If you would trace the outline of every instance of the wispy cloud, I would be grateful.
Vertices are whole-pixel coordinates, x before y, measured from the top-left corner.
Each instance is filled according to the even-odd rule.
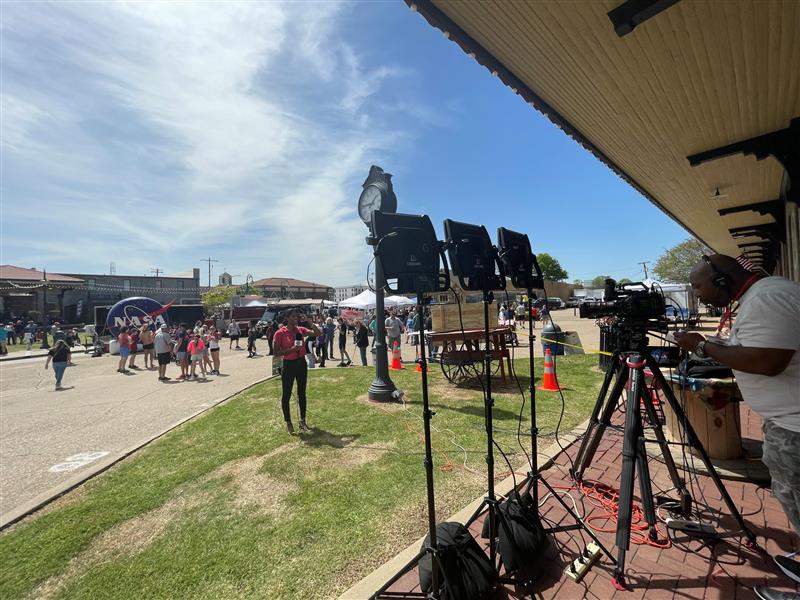
[[[209,251],[220,256],[232,271],[264,276],[292,276],[336,284],[363,280],[366,261],[365,229],[355,216],[355,201],[370,163],[385,158],[412,134],[374,125],[387,121],[388,105],[377,97],[384,83],[410,74],[396,65],[367,65],[336,28],[348,6],[330,3],[181,3],[19,4],[5,6],[2,112],[4,261],[68,271],[98,270],[114,259],[119,269],[142,270],[157,265],[170,270],[187,270]],[[48,232],[48,242],[28,243],[38,230]]]

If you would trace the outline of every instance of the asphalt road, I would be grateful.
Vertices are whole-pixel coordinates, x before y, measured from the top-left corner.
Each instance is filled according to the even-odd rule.
[[[271,356],[248,359],[246,350],[228,350],[227,340],[223,340],[220,376],[210,376],[204,381],[158,382],[157,371],[138,370],[127,376],[116,372],[118,357],[108,355],[97,358],[77,353],[72,357],[77,366],[68,367],[62,383],[68,389],[55,392],[53,369],[44,370],[45,358],[33,358],[0,362],[0,520],[3,524],[21,508],[112,460],[139,444],[175,424],[271,374]],[[170,365],[166,374],[174,378],[179,374],[178,366]],[[139,355],[136,363],[141,367],[144,363]],[[266,349],[266,341],[261,340],[260,349]]]

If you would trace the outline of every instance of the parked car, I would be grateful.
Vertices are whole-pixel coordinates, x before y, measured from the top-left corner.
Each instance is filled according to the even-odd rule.
[[[556,297],[551,297],[544,299],[537,299],[533,304],[534,308],[541,309],[546,306],[548,310],[555,310],[562,309],[566,307],[566,303],[560,298]]]

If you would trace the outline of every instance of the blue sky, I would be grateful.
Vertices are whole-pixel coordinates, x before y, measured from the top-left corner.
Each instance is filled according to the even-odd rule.
[[[355,205],[371,163],[392,173],[401,212],[429,214],[441,235],[443,218],[485,224],[492,233],[500,225],[528,233],[537,252],[550,252],[574,279],[605,275],[640,278],[638,261],[651,260],[689,235],[400,1],[339,3],[4,3],[2,7],[2,262],[58,272],[105,273],[113,260],[118,273],[142,275],[157,267],[170,274],[204,266],[200,258],[217,257],[212,280],[225,268],[234,275],[293,277],[335,285],[363,282],[369,253]]]

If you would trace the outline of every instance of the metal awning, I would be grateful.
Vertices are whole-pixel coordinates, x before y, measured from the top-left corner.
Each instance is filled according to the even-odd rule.
[[[781,164],[772,156],[759,160],[750,155],[736,154],[691,167],[688,156],[790,127],[791,120],[800,116],[800,2],[736,0],[665,2],[665,9],[619,38],[607,13],[621,6],[624,1],[512,2],[501,0],[405,0],[492,73],[589,150],[685,228],[716,251],[736,256],[743,251],[739,244],[769,242],[769,233],[748,234],[751,227],[776,222],[770,211],[725,211],[730,208],[780,199],[780,220],[789,184]],[[796,182],[795,193],[800,196],[800,181]],[[793,205],[794,227],[798,216]]]

